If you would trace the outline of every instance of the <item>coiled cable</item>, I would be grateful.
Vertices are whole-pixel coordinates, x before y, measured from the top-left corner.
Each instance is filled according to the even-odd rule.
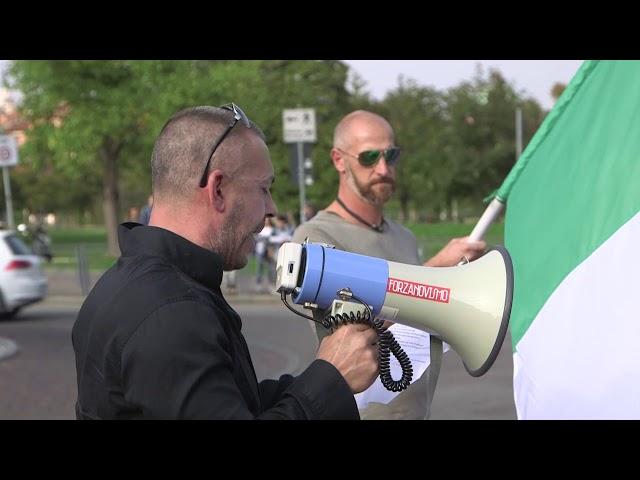
[[[347,314],[338,314],[334,316],[329,313],[320,322],[311,316],[305,315],[292,308],[287,301],[285,292],[281,291],[281,298],[284,304],[294,313],[322,325],[333,332],[337,328],[348,324],[359,323],[367,324],[375,330],[378,336],[378,354],[380,378],[383,385],[388,391],[399,392],[407,389],[411,382],[413,375],[413,369],[410,359],[396,340],[391,332],[384,327],[382,321],[373,317],[370,307],[347,288],[338,291],[338,295],[342,298],[352,298],[364,306],[367,311]],[[390,360],[391,353],[397,359],[402,370],[402,374],[400,380],[394,380],[391,375]]]

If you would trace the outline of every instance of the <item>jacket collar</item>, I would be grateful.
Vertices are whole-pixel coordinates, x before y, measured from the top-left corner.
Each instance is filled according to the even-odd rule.
[[[145,226],[131,221],[120,225],[118,231],[119,244],[123,256],[133,256],[139,254],[158,256],[163,258],[178,268],[187,275],[212,290],[220,290],[223,273],[223,264],[222,259],[217,253],[204,249],[181,236],[171,231],[156,226]]]

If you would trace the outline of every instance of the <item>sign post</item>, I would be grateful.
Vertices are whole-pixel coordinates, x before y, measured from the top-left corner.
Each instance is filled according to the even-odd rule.
[[[300,223],[304,223],[304,208],[306,201],[305,183],[306,184],[305,174],[304,143],[315,143],[317,139],[315,113],[315,109],[285,109],[283,112],[283,130],[285,143],[296,143],[297,178],[300,196]]]
[[[18,153],[16,143],[13,137],[6,135],[0,135],[0,166],[3,171],[3,179],[5,198],[7,225],[10,230],[16,229],[13,214],[13,209],[11,192],[9,174],[9,167],[17,165],[18,161]]]

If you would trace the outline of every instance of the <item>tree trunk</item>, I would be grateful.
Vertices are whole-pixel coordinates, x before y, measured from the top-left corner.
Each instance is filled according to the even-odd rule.
[[[400,207],[400,221],[401,223],[405,222],[408,216],[408,208],[409,198],[404,191],[402,192],[401,192],[399,196]]]
[[[448,215],[448,210],[446,206],[441,206],[439,216],[439,220],[442,222],[448,221],[449,216]]]
[[[460,219],[459,216],[458,205],[457,198],[456,200],[455,198],[451,200],[451,218],[455,223],[459,223]]]
[[[120,255],[117,237],[117,229],[119,222],[119,199],[117,162],[122,145],[121,143],[116,143],[107,136],[100,151],[100,155],[103,165],[103,204],[104,220],[107,233],[108,246],[107,251],[109,255],[116,257]]]

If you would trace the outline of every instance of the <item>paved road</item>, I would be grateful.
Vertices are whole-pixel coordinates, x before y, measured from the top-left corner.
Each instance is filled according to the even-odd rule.
[[[13,320],[0,322],[0,337],[14,341],[19,349],[18,353],[0,362],[0,419],[74,419],[74,405],[76,394],[76,384],[74,358],[70,338],[71,330],[78,308],[78,303],[52,299],[44,303],[27,308]],[[453,351],[445,354],[432,411],[433,419],[515,419],[512,389],[512,368],[509,344],[505,346],[492,370],[478,380],[467,375],[459,358]],[[251,304],[238,305],[230,298],[243,319],[243,327],[259,379],[274,377],[285,372],[300,373],[314,357],[312,332],[306,321],[294,315],[277,303]]]

